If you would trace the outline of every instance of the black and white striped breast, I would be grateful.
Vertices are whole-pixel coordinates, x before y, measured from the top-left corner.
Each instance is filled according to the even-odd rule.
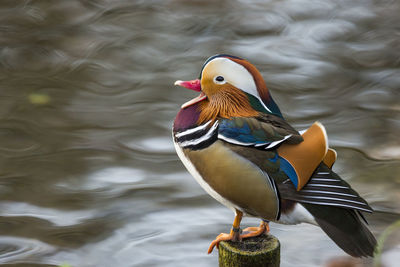
[[[174,139],[177,144],[182,148],[186,148],[196,150],[202,149],[207,147],[214,143],[218,138],[218,121],[215,121],[212,125],[212,121],[209,121],[201,125],[178,132],[174,132]]]

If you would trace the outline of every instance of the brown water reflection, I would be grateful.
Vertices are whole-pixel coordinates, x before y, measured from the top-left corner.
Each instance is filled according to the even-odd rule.
[[[181,104],[195,95],[172,86],[175,79],[190,79],[196,77],[204,60],[211,55],[223,52],[245,57],[258,66],[286,117],[298,129],[305,128],[317,119],[326,125],[332,146],[339,151],[339,160],[335,169],[353,185],[379,212],[369,217],[373,231],[377,236],[392,222],[400,218],[400,54],[399,23],[400,3],[396,1],[157,1],[109,1],[105,0],[33,1],[4,1],[0,6],[0,264],[11,266],[50,266],[68,263],[74,266],[186,266],[216,266],[216,255],[207,256],[205,252],[209,242],[216,234],[229,228],[233,215],[205,194],[184,169],[174,152],[170,135],[172,121]],[[319,266],[343,254],[318,228],[309,225],[293,226],[272,225],[272,233],[282,241],[282,266]],[[386,266],[395,266],[400,256],[400,239],[387,246],[383,258]],[[245,224],[258,223],[253,219],[246,219]]]

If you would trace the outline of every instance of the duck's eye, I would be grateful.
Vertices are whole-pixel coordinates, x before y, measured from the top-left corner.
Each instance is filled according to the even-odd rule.
[[[217,84],[224,84],[225,82],[225,80],[223,76],[217,76],[214,78],[214,82]]]

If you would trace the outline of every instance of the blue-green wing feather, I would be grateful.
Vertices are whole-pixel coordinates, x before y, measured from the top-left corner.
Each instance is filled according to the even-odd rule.
[[[220,119],[219,122],[218,137],[222,140],[234,144],[244,146],[251,146],[270,149],[287,140],[289,142],[294,143],[298,143],[302,141],[302,138],[296,130],[295,130],[281,118],[271,115],[263,115],[259,117],[235,117],[228,119]]]

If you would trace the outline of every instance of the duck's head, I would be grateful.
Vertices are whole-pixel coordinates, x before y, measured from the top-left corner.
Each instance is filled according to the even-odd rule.
[[[201,70],[199,79],[188,81],[176,81],[175,84],[189,89],[201,92],[199,96],[189,101],[182,105],[183,109],[195,104],[199,105],[201,114],[200,120],[205,120],[220,117],[226,118],[244,116],[256,116],[260,112],[274,114],[282,117],[280,110],[273,100],[259,71],[250,62],[235,56],[222,54],[213,56],[206,60]]]

